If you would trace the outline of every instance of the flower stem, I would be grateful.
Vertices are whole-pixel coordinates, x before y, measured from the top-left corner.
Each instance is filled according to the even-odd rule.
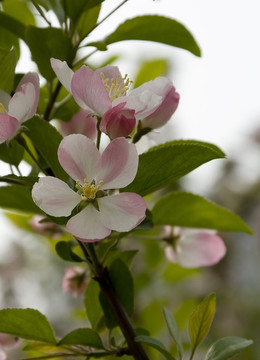
[[[136,334],[134,329],[127,314],[120,301],[114,289],[109,276],[109,272],[107,268],[104,268],[97,257],[93,243],[87,243],[86,246],[88,252],[92,259],[92,267],[94,267],[95,280],[99,283],[101,290],[106,298],[122,332],[128,345],[129,353],[133,356],[135,360],[149,360],[141,344],[135,341]]]

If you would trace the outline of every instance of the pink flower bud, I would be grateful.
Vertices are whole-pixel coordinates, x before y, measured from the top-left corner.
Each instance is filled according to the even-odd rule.
[[[44,236],[50,237],[54,239],[56,239],[60,237],[62,233],[61,229],[55,224],[51,222],[40,222],[45,219],[45,216],[39,215],[35,215],[30,221],[30,223],[34,231]]]
[[[72,134],[82,134],[93,140],[95,140],[97,135],[97,122],[96,118],[89,116],[91,112],[88,110],[81,109],[80,111],[73,116],[69,122],[61,122],[60,126],[60,130],[63,136],[66,136]]]
[[[64,293],[65,292],[71,292],[75,298],[76,297],[77,297],[84,293],[85,289],[87,285],[88,281],[85,270],[79,267],[72,267],[74,268],[69,268],[65,269],[65,274],[63,280],[63,284],[62,284]]]
[[[120,103],[120,104],[108,110],[103,116],[100,125],[100,130],[108,135],[112,139],[119,137],[127,137],[131,133],[134,128],[136,123],[135,114],[135,110],[131,109],[125,108],[125,103]]]

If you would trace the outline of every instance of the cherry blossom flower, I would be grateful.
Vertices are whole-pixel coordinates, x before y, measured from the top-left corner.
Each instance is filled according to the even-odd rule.
[[[39,79],[38,74],[31,72],[25,74],[19,83],[15,93],[12,98],[9,94],[0,89],[0,144],[15,137],[19,131],[22,123],[34,116],[38,105],[39,97]]]
[[[74,297],[78,297],[83,294],[85,290],[88,283],[88,279],[86,275],[86,271],[83,269],[79,267],[75,267],[71,268],[66,268],[62,286],[64,292],[70,292],[72,293]]]
[[[164,77],[159,77],[146,83],[131,91],[127,94],[130,84],[128,77],[123,78],[118,68],[114,66],[106,66],[95,71],[84,65],[74,73],[68,66],[66,62],[51,58],[51,64],[53,69],[60,81],[69,92],[71,92],[75,100],[81,108],[89,109],[98,115],[102,117],[106,112],[120,104],[124,104],[125,109],[131,109],[135,111],[135,118],[142,121],[142,127],[155,128],[164,125],[170,118],[177,108],[179,101],[179,95],[176,91],[170,80]]]
[[[165,249],[166,256],[168,260],[174,263],[177,263],[185,268],[192,268],[216,265],[224,256],[226,252],[226,247],[222,239],[216,235],[216,231],[204,229],[194,229],[166,226],[163,233],[167,234],[165,238],[167,245]]]
[[[97,136],[97,121],[95,117],[89,116],[92,113],[88,110],[81,109],[78,113],[74,114],[70,121],[68,122],[61,122],[60,127],[60,131],[64,137],[65,136],[72,134],[82,134],[93,140],[95,140]]]
[[[117,138],[110,143],[101,155],[97,149],[94,142],[83,135],[76,134],[67,136],[62,140],[58,150],[58,156],[60,163],[64,169],[76,182],[76,192],[69,187],[66,183],[57,178],[49,176],[41,178],[33,185],[32,194],[34,202],[44,211],[48,214],[56,217],[65,216],[70,216],[73,209],[77,206],[78,213],[70,218],[66,226],[67,231],[82,241],[94,242],[109,236],[112,230],[122,232],[129,231],[138,225],[145,217],[146,204],[142,197],[134,193],[124,192],[111,194],[111,190],[125,187],[132,182],[136,175],[138,164],[138,155],[135,146],[123,138]]]
[[[34,215],[30,220],[30,224],[35,232],[44,236],[50,237],[54,239],[58,239],[61,236],[62,232],[60,227],[54,223],[48,221],[41,222],[46,219],[46,217],[42,215]]]
[[[5,360],[7,359],[7,355],[5,350],[12,349],[16,348],[16,347],[20,346],[22,340],[16,336],[8,334],[0,333],[0,360]]]

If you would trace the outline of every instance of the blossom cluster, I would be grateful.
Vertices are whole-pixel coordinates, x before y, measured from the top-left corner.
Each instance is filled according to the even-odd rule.
[[[138,194],[120,191],[134,180],[138,167],[138,155],[132,136],[140,131],[144,134],[165,124],[176,111],[179,101],[179,96],[170,80],[164,77],[158,77],[130,91],[131,83],[127,76],[122,76],[118,68],[114,66],[107,66],[96,70],[84,65],[74,72],[65,62],[52,58],[51,65],[60,82],[74,98],[80,109],[72,118],[70,122],[61,124],[60,130],[64,137],[58,148],[58,160],[71,179],[67,183],[53,176],[40,177],[32,188],[32,198],[39,208],[48,215],[56,217],[67,217],[66,230],[80,241],[95,242],[110,236],[112,231],[127,232],[133,229],[144,220],[147,207],[145,200]],[[163,237],[167,240],[166,255],[168,259],[185,267],[207,266],[217,263],[225,254],[225,245],[217,235],[206,231],[178,230],[178,234],[173,234],[171,229],[171,234]],[[30,72],[23,77],[12,97],[0,89],[0,143],[14,139],[23,129],[22,124],[36,114],[39,98],[39,76]],[[57,238],[63,231],[52,223],[48,223],[44,217],[32,218],[32,226],[37,232]],[[70,288],[78,271],[70,271],[65,275],[64,286],[65,292]],[[110,141],[102,154],[99,149],[101,133],[108,134]]]

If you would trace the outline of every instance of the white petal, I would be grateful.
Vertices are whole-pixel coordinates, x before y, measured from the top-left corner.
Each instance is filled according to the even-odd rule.
[[[146,203],[142,197],[134,193],[122,193],[115,195],[109,196],[98,199],[98,203],[103,224],[107,227],[113,230],[120,231],[128,231],[132,229],[138,225],[145,217],[145,212],[147,207]]]
[[[58,151],[58,155],[59,161],[62,166],[69,175],[75,180],[79,179],[83,183],[85,178],[90,182],[95,178],[100,166],[100,154],[96,147],[95,143],[90,139],[83,135],[79,134],[73,134],[65,137],[61,142]]]
[[[117,138],[110,143],[107,147],[103,153],[101,157],[101,169],[98,175],[98,180],[103,180],[104,182],[101,189],[113,189],[122,188],[126,186],[132,182],[136,175],[137,170],[138,166],[138,156],[136,148],[134,144],[129,144],[125,138]]]
[[[68,232],[69,232],[77,238],[83,241],[90,242],[97,241],[106,237],[110,235],[111,231],[108,227],[104,226],[101,221],[100,213],[91,203],[79,213],[71,218],[68,222],[66,227]]]
[[[66,62],[67,61],[62,61],[57,59],[51,58],[50,60],[52,68],[62,85],[71,93],[71,83],[74,72],[70,69]]]
[[[32,109],[36,107],[35,106],[36,94],[34,85],[31,83],[27,83],[22,85],[22,90],[15,93],[14,95],[9,102],[8,110],[8,114],[13,117],[19,120],[20,123],[22,123],[30,118],[34,115]]]
[[[66,183],[55,177],[48,176],[46,177],[40,178],[38,182],[34,184],[32,191],[32,196],[34,201],[38,207],[48,214],[54,216],[58,217],[63,216],[69,216],[74,207],[81,201],[80,195],[73,191]]]

